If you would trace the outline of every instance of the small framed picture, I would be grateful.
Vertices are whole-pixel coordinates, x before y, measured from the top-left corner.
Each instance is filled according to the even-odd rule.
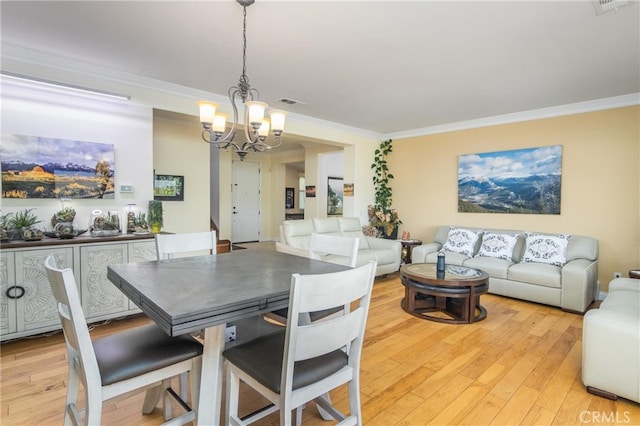
[[[293,209],[295,205],[295,198],[294,200],[295,194],[295,189],[292,187],[288,187],[286,188],[285,189],[285,208],[288,209]]]
[[[184,176],[168,175],[155,175],[154,184],[154,200],[167,201],[184,201]]]

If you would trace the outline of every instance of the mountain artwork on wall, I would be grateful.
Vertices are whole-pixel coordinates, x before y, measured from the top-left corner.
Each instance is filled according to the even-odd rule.
[[[496,152],[462,155],[458,156],[458,212],[483,213],[551,214],[560,214],[561,200],[561,179],[562,145],[549,146]]]
[[[95,198],[114,199],[115,156],[114,145],[110,144],[14,134],[3,134],[0,149],[2,176],[2,198]]]

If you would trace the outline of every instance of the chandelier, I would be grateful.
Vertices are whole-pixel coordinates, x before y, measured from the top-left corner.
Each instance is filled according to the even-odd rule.
[[[217,113],[218,103],[202,101],[198,103],[200,112],[200,120],[204,129],[202,136],[203,140],[220,149],[233,148],[242,161],[249,152],[263,152],[280,146],[282,142],[281,137],[283,132],[286,112],[272,109],[269,111],[270,119],[265,118],[265,111],[268,105],[258,100],[260,96],[258,90],[251,87],[246,71],[246,8],[256,0],[236,0],[243,8],[243,68],[238,84],[229,88],[228,95],[233,108],[233,121],[230,129],[226,134],[227,114]],[[244,133],[238,137],[245,140],[241,142],[235,140],[238,129],[238,108],[235,102],[240,99],[244,105]],[[271,129],[274,141],[271,145],[267,141]]]

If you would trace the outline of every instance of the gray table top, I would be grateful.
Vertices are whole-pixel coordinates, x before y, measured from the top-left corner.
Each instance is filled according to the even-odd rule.
[[[343,271],[348,267],[273,251],[259,251],[243,250],[209,256],[201,256],[157,261],[112,265],[108,266],[108,278],[146,314],[170,335],[180,335],[208,327],[287,307],[292,273],[315,274]]]

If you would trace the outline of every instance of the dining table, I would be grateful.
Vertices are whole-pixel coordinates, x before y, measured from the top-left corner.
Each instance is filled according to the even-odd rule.
[[[292,274],[310,275],[337,272],[350,269],[346,266],[269,250],[251,250],[245,249],[226,253],[123,264],[108,265],[107,278],[169,335],[174,336],[197,332],[204,329],[203,353],[199,397],[196,407],[198,425],[220,425],[223,352],[225,345],[225,324],[287,307],[288,303]]]

